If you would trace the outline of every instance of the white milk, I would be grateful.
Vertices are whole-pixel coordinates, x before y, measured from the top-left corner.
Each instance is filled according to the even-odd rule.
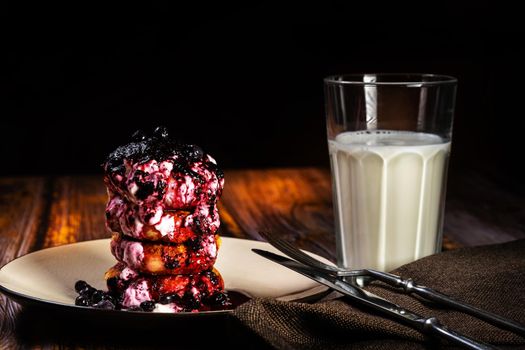
[[[401,265],[440,251],[445,188],[446,172],[451,142],[444,142],[439,136],[422,133],[395,131],[361,131],[340,133],[335,140],[329,140],[329,147],[332,170],[338,258],[338,264],[348,268],[372,268],[384,271],[389,271]]]

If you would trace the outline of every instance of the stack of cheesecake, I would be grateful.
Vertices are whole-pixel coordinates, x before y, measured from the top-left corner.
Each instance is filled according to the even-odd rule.
[[[106,225],[112,231],[111,252],[119,262],[107,271],[105,276],[109,291],[119,297],[123,308],[134,310],[172,312],[188,312],[208,310],[223,306],[227,303],[223,279],[214,267],[220,242],[217,232],[220,222],[217,206],[224,184],[224,176],[213,158],[204,153],[199,146],[182,144],[171,140],[165,128],[159,127],[150,136],[139,132],[135,133],[131,142],[118,148],[110,154],[104,166],[104,178],[109,198],[106,209]]]

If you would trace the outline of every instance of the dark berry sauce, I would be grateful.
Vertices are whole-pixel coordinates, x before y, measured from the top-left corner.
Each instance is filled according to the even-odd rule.
[[[191,312],[195,310],[204,311],[232,310],[251,299],[243,293],[233,291],[226,291],[218,292],[208,297],[204,300],[195,300],[191,295],[187,295],[180,297],[175,294],[160,295],[157,301],[148,301],[142,302],[138,307],[127,308],[122,305],[122,295],[94,288],[84,281],[76,281],[74,288],[78,295],[75,301],[75,305],[85,307],[89,307],[101,309],[132,311],[152,312],[155,308],[155,303],[164,304],[175,303],[187,312]]]
[[[164,127],[158,126],[150,135],[141,130],[136,131],[132,136],[132,141],[124,145],[120,146],[107,157],[104,167],[107,172],[123,174],[124,170],[124,160],[143,164],[151,160],[155,160],[161,162],[173,157],[175,155],[186,160],[186,164],[203,161],[205,153],[199,146],[190,144],[185,144],[169,138],[168,130]],[[189,171],[186,166],[181,166],[184,171]]]

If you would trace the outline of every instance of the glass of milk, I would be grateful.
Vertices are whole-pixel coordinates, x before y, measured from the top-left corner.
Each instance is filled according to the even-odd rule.
[[[404,264],[441,251],[447,168],[452,136],[452,125],[457,81],[454,77],[429,74],[354,74],[333,76],[325,78],[325,105],[332,183],[338,265],[349,269],[369,268],[384,271],[390,271]]]

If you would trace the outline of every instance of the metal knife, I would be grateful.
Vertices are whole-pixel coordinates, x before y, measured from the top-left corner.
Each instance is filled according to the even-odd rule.
[[[301,274],[309,278],[327,286],[343,294],[361,305],[366,306],[380,313],[423,333],[450,341],[451,343],[471,349],[483,350],[496,348],[488,344],[477,341],[450,329],[443,325],[434,317],[425,317],[414,312],[405,309],[398,305],[365,290],[352,283],[343,280],[337,277],[302,264],[296,261],[280,255],[267,251],[259,249],[252,249],[252,251],[266,258]]]

